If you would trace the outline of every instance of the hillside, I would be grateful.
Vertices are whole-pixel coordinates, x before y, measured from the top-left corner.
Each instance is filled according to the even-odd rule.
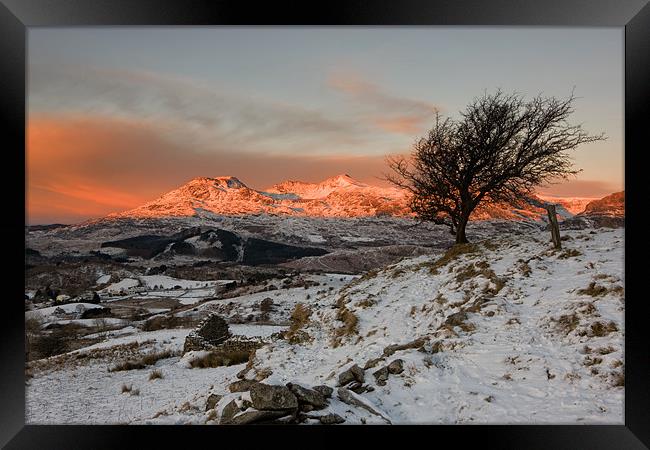
[[[566,230],[563,251],[554,251],[538,229],[515,235],[506,234],[448,251],[406,259],[359,277],[312,276],[320,285],[279,282],[274,292],[240,293],[225,300],[212,299],[175,314],[187,319],[216,312],[230,321],[255,313],[264,298],[272,298],[272,329],[265,325],[231,325],[234,333],[261,337],[267,342],[247,364],[195,369],[192,362],[206,353],[190,352],[180,357],[183,339],[191,329],[142,331],[137,323],[105,335],[104,340],[85,349],[35,362],[27,389],[27,423],[217,423],[234,414],[257,417],[250,405],[250,391],[256,380],[268,385],[328,386],[334,390],[324,409],[297,413],[294,419],[304,423],[319,423],[321,416],[335,414],[346,423],[512,423],[623,424],[624,366],[623,360],[624,322],[623,230]],[[122,361],[159,351],[153,366],[114,372],[106,371]],[[364,381],[346,380],[344,388],[336,385],[353,372]],[[160,379],[150,379],[153,368],[161,373]],[[280,329],[291,333],[273,334]],[[298,302],[305,307],[297,313]]]

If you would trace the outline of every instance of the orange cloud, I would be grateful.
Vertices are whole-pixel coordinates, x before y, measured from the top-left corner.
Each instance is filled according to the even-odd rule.
[[[183,145],[163,139],[170,124],[160,123],[155,125],[101,116],[48,116],[31,114],[27,129],[27,202],[26,209],[28,223],[73,223],[136,207],[198,176],[237,176],[251,188],[262,189],[288,179],[316,182],[339,173],[347,173],[361,181],[385,185],[381,178],[388,170],[384,155],[370,156],[351,156],[344,153],[328,156],[310,154],[278,155],[231,150],[195,151],[191,144]],[[541,193],[564,196],[602,197],[621,188],[597,181],[573,180],[565,183],[542,189]],[[405,131],[416,124],[408,120],[395,120],[380,124],[396,131]],[[408,149],[397,149],[398,153]]]
[[[418,117],[414,117],[401,117],[381,119],[377,119],[376,124],[382,129],[388,132],[406,134],[412,136],[422,131],[422,119]]]
[[[431,122],[438,108],[429,102],[398,96],[384,91],[380,86],[362,78],[358,74],[347,72],[333,72],[328,78],[327,83],[329,87],[343,94],[355,103],[363,112],[367,119],[382,130],[391,133],[414,135],[421,133]]]
[[[74,222],[132,208],[157,197],[197,176],[235,175],[252,188],[262,189],[286,179],[298,179],[306,181],[318,181],[338,173],[348,173],[362,181],[373,182],[387,170],[383,156],[349,156],[345,155],[319,156],[306,154],[290,156],[231,151],[195,152],[190,145],[184,146],[160,138],[167,124],[154,125],[100,116],[56,116],[32,115],[29,119],[27,131],[27,211],[29,223]]]

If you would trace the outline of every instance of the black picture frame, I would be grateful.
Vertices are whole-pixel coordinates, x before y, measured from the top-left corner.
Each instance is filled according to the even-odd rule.
[[[264,445],[281,438],[275,433],[283,433],[295,442],[310,445],[309,435],[317,432],[319,443],[329,440],[343,444],[337,434],[361,432],[363,437],[409,439],[408,443],[415,443],[410,433],[414,431],[424,432],[434,446],[443,445],[444,438],[451,438],[455,447],[476,440],[489,447],[557,449],[562,448],[647,448],[650,444],[650,357],[647,333],[648,310],[646,298],[642,295],[644,263],[643,258],[640,185],[641,157],[648,144],[643,127],[650,108],[650,7],[647,0],[524,0],[372,1],[354,0],[321,2],[262,2],[254,5],[244,1],[172,0],[0,0],[0,109],[5,127],[5,169],[1,179],[5,214],[0,222],[7,264],[5,274],[6,294],[2,305],[0,395],[0,444],[12,449],[35,448],[114,448],[140,442],[148,448],[180,439],[189,439],[185,445],[201,445],[199,439],[218,445],[226,444],[231,439],[243,439],[249,448],[257,438]],[[112,26],[116,25],[426,25],[609,26],[625,28],[625,171],[626,185],[625,282],[627,302],[625,314],[625,426],[553,426],[545,425],[491,426],[457,426],[373,428],[353,427],[268,427],[257,433],[245,428],[215,427],[25,426],[24,360],[24,311],[19,300],[25,293],[18,280],[24,277],[24,245],[19,236],[25,232],[25,196],[16,195],[19,183],[26,187],[25,161],[26,95],[26,28],[49,26]]]

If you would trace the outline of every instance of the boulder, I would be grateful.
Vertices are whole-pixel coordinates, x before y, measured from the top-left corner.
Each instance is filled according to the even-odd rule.
[[[340,374],[338,378],[338,386],[344,386],[351,382],[358,381],[356,382],[362,383],[365,381],[365,377],[364,372],[358,365],[355,364],[348,369]]]
[[[386,413],[381,411],[368,400],[353,392],[348,389],[342,387],[337,389],[337,393],[340,400],[345,403],[352,406],[356,406],[366,410],[372,414],[376,415],[383,418],[385,420],[390,424],[392,424],[391,420]]]
[[[404,344],[399,345],[397,344],[392,344],[384,348],[383,352],[384,356],[390,356],[397,351],[410,349],[415,348],[419,348],[423,346],[427,342],[427,338],[419,338],[415,340]]]
[[[329,413],[331,414],[324,415],[319,417],[319,419],[320,423],[326,425],[335,424],[339,424],[345,422],[345,419],[338,415],[339,414]]]
[[[219,424],[225,424],[229,423],[232,418],[241,411],[235,399],[233,399],[222,408],[219,420]]]
[[[304,404],[312,405],[315,409],[319,409],[327,406],[327,401],[323,395],[319,392],[315,390],[306,388],[302,386],[288,382],[287,386],[291,392],[295,395],[299,403]]]
[[[211,410],[209,409],[214,409],[216,405],[223,396],[222,395],[214,394],[210,394],[207,399],[206,404],[206,411]]]
[[[325,385],[320,385],[318,386],[314,386],[312,389],[316,391],[321,393],[325,398],[331,398],[333,392],[333,388],[330,387]]]
[[[249,391],[253,385],[258,383],[258,382],[254,380],[250,380],[242,379],[244,380],[239,380],[234,382],[229,385],[229,391],[234,393],[235,392],[242,392]]]
[[[315,409],[313,405],[305,403],[304,403],[300,405],[299,410],[303,412],[310,412],[314,410]]]
[[[286,386],[278,385],[269,385],[261,383],[258,383],[250,387],[250,394],[253,405],[254,408],[260,410],[287,410],[296,409],[298,406],[298,401],[295,395]]]
[[[365,370],[367,370],[374,367],[380,362],[381,362],[382,358],[373,358],[375,359],[371,359],[366,362],[363,368]]]
[[[392,374],[399,374],[403,372],[403,360],[401,359],[397,359],[393,361],[387,366],[388,373],[389,372]]]
[[[290,413],[286,411],[260,411],[249,407],[246,411],[240,412],[230,419],[226,424],[231,425],[242,425],[271,420],[286,416]]]
[[[385,366],[374,372],[373,373],[374,379],[375,377],[376,382],[379,386],[383,386],[386,385],[386,381],[388,380],[389,374],[389,370],[387,366]]]

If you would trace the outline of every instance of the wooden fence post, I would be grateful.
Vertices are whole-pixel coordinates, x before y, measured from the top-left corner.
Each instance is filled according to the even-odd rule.
[[[557,220],[556,211],[555,205],[549,204],[546,207],[547,212],[551,229],[552,240],[555,248],[557,249],[561,249],[561,241],[558,222]]]

